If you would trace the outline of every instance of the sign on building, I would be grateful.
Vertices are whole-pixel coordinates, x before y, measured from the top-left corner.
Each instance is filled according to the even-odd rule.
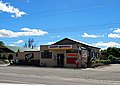
[[[30,54],[25,54],[25,58],[26,60],[30,60],[30,59],[34,58],[34,54],[32,53],[28,53]]]
[[[87,62],[87,58],[88,54],[87,50],[82,50],[82,59],[85,59]]]
[[[47,47],[49,48],[47,49],[72,49],[72,45],[51,45]]]

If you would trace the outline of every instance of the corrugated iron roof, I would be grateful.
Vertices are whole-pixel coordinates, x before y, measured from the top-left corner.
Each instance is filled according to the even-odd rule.
[[[78,43],[78,44],[82,44],[82,45],[94,48],[101,49],[97,47],[95,47],[93,46],[88,44],[74,39],[65,38],[51,45],[62,44],[60,43],[66,40],[71,41],[70,45],[71,44]],[[64,44],[70,44],[68,43],[61,43]]]
[[[34,49],[21,47],[15,46],[4,46],[7,48],[11,50],[16,53],[16,52],[20,51],[18,52],[30,51],[38,51],[38,49]]]

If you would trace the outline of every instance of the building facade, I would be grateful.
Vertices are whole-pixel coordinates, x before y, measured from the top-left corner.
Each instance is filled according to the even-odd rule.
[[[39,66],[40,60],[40,51],[26,51],[22,52],[19,52],[18,55],[17,59],[18,59],[20,65],[26,65]]]
[[[14,46],[10,46],[0,45],[0,59],[8,59],[10,62],[11,63],[23,65],[30,65],[39,66],[40,60],[40,49],[36,49],[38,50],[34,49],[26,48]]]
[[[88,45],[85,44],[78,41],[66,38],[63,39],[51,45],[40,45],[40,49],[39,50],[24,48],[12,46],[5,46],[1,45],[0,48],[0,59],[4,59],[13,60],[16,62],[18,61],[17,65],[18,64],[25,65],[44,66],[48,66],[52,67],[52,66],[69,67],[89,67],[91,63],[92,60],[97,58],[99,55],[100,48],[95,47]]]
[[[12,46],[8,46],[0,45],[0,59],[6,59],[11,60],[15,58],[16,56],[16,54],[18,50],[14,49]]]
[[[78,64],[78,67],[89,67],[90,64],[92,59],[94,59],[98,57],[99,56],[99,52],[100,48],[95,47],[84,44],[78,41],[73,40],[66,38],[64,39],[59,41],[51,45],[41,45],[40,48],[40,66],[55,66],[70,67],[76,67]]]

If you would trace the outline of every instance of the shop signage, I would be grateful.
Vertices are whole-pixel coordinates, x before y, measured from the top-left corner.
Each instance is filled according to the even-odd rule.
[[[47,49],[72,49],[72,45],[51,45],[47,47],[49,48]]]
[[[25,57],[26,60],[30,60],[30,59],[34,58],[34,54],[32,53],[28,53],[30,54],[26,54]]]
[[[75,57],[79,55],[76,53],[67,53],[67,56],[71,56]]]
[[[67,58],[67,64],[75,64],[75,63],[77,59],[78,58]]]
[[[82,57],[87,58],[87,50],[82,50]]]

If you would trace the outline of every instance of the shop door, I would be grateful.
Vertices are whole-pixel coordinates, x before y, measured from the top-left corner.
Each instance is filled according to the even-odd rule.
[[[59,66],[63,66],[64,64],[64,54],[57,54],[57,65]]]

